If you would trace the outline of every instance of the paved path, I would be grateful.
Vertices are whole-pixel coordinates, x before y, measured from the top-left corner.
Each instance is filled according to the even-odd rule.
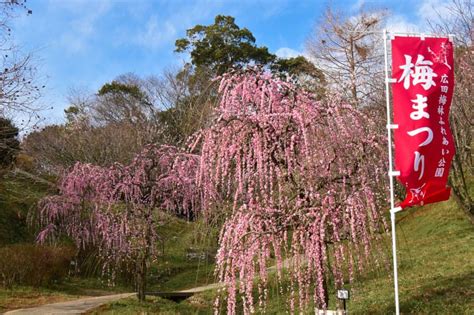
[[[107,303],[124,298],[136,295],[136,293],[124,293],[122,294],[108,295],[104,296],[85,298],[70,301],[51,304],[30,308],[14,310],[5,313],[5,315],[49,315],[56,314],[54,315],[65,314],[81,314],[91,310],[100,306]]]
[[[6,312],[5,315],[43,315],[76,314],[81,314],[99,307],[104,304],[135,295],[137,293],[125,293],[123,294],[118,294],[86,298],[50,304],[29,308],[19,309]],[[189,293],[196,293],[219,288],[222,284],[216,283],[180,291],[178,292]]]
[[[5,315],[38,315],[81,314],[99,307],[104,304],[135,295],[137,293],[125,293],[121,294],[109,295],[104,296],[85,298],[70,301],[44,305],[36,307],[10,311],[5,313]],[[180,291],[177,292],[190,293],[197,293],[222,287],[223,283],[215,283]],[[343,312],[329,311],[319,311],[318,314],[333,315],[343,314]],[[291,261],[288,259],[283,262],[283,268],[287,268]],[[272,272],[276,270],[276,266],[267,268]]]
[[[215,283],[211,284],[193,288],[179,291],[177,292],[188,293],[197,293],[220,288],[224,286],[224,284],[220,283]]]

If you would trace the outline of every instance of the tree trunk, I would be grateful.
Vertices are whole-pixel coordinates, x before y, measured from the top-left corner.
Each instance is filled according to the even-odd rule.
[[[326,310],[329,306],[329,297],[328,286],[328,282],[327,284],[328,280],[327,277],[324,277],[323,285],[324,291],[325,292],[324,297],[325,301],[324,302],[326,306]]]
[[[146,263],[146,257],[143,257],[139,263],[137,267],[136,286],[138,299],[140,302],[144,302],[145,300],[146,284],[146,276],[147,272]]]

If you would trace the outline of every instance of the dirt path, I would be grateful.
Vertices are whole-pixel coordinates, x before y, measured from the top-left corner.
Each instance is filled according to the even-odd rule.
[[[95,297],[85,298],[64,302],[43,305],[37,307],[21,309],[10,311],[5,313],[5,315],[26,315],[67,314],[81,314],[98,307],[104,304],[117,300],[135,295],[137,293],[124,293],[122,294],[118,294]]]

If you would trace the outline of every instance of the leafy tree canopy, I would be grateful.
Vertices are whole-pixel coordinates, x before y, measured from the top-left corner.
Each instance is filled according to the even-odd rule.
[[[0,117],[0,167],[6,167],[13,163],[15,157],[19,150],[20,144],[17,138],[18,137],[19,129],[13,125],[12,121],[6,118]]]
[[[316,78],[321,78],[319,79],[324,80],[324,76],[321,70],[317,68],[314,64],[309,61],[303,56],[296,56],[298,57],[282,58],[277,59],[272,65],[271,68],[274,72],[285,72],[291,75],[295,75],[306,74],[310,75]]]
[[[153,114],[155,109],[146,92],[143,90],[139,80],[132,77],[131,80],[137,80],[137,82],[131,81],[124,77],[125,82],[115,80],[109,83],[104,84],[99,90],[97,94],[98,98],[96,103],[93,106],[94,118],[100,122],[113,123],[124,122],[135,123],[147,121]]]
[[[186,37],[176,40],[176,52],[190,52],[192,64],[198,67],[210,67],[218,76],[234,66],[240,66],[251,63],[259,65],[265,65],[274,61],[276,56],[270,53],[267,47],[259,47],[255,44],[256,40],[251,31],[246,28],[240,28],[235,22],[235,18],[230,16],[219,15],[215,17],[214,24],[206,26],[199,25],[187,30]]]
[[[136,99],[141,100],[146,100],[146,96],[138,85],[134,84],[122,83],[114,80],[110,83],[106,83],[99,89],[98,94],[99,96],[112,95],[128,95]]]
[[[319,101],[326,94],[326,86],[327,84],[324,73],[311,62],[303,56],[296,56],[298,57],[282,58],[278,58],[270,67],[273,73],[282,78],[289,76],[293,78],[295,83],[298,83],[308,91],[314,94]]]

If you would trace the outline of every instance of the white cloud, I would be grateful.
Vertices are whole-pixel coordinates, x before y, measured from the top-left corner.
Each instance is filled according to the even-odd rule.
[[[352,6],[352,10],[356,11],[360,10],[365,6],[366,2],[365,0],[357,0]]]
[[[94,36],[96,29],[96,25],[100,18],[107,14],[112,7],[110,0],[103,0],[93,3],[82,0],[74,0],[66,6],[64,3],[69,1],[64,1],[60,4],[53,0],[52,0],[51,5],[58,5],[60,6],[55,8],[73,12],[69,12],[78,18],[72,19],[69,23],[70,27],[66,28],[60,37],[60,42],[65,49],[74,53],[78,53],[87,50],[90,38]],[[72,9],[71,4],[74,4],[74,12]]]
[[[396,32],[405,32],[430,33],[430,27],[428,22],[436,23],[442,19],[448,17],[450,13],[445,1],[441,0],[423,0],[418,3],[417,9],[413,13],[412,17],[409,21],[406,15],[394,15],[388,18],[386,27],[389,31]]]
[[[393,15],[388,18],[386,24],[386,29],[390,32],[403,32],[401,33],[408,32],[406,33],[413,32],[419,32],[420,30],[420,24],[407,21],[406,17],[399,15]]]
[[[420,22],[424,23],[428,20],[432,22],[438,22],[442,17],[446,18],[450,14],[448,9],[446,5],[446,1],[436,0],[422,0],[417,11],[418,16],[422,21]]]
[[[169,7],[158,15],[156,14],[149,16],[145,25],[133,31],[130,36],[133,44],[138,45],[153,50],[166,45],[174,44],[174,40],[180,36],[184,36],[185,30],[192,27],[196,24],[213,16],[213,12],[220,8],[221,4],[217,2],[209,2],[209,0],[179,3]],[[163,14],[168,10],[173,11],[167,14]],[[145,9],[146,7],[141,8],[141,10]]]
[[[260,12],[261,12],[263,18],[265,19],[270,18],[276,16],[280,14],[290,7],[292,6],[291,1],[285,0],[262,0],[260,1],[250,1],[246,3],[245,2],[239,3],[242,5],[246,5],[254,3],[254,4],[258,4]],[[239,2],[236,2],[238,8]]]
[[[171,20],[167,20],[162,24],[156,15],[152,15],[148,20],[144,29],[138,32],[135,38],[135,43],[142,46],[149,48],[154,49],[158,48],[162,43],[169,41],[176,37],[177,30],[174,24]]]
[[[303,53],[287,47],[280,47],[275,53],[278,57],[283,58],[291,58],[301,56],[303,55]]]

